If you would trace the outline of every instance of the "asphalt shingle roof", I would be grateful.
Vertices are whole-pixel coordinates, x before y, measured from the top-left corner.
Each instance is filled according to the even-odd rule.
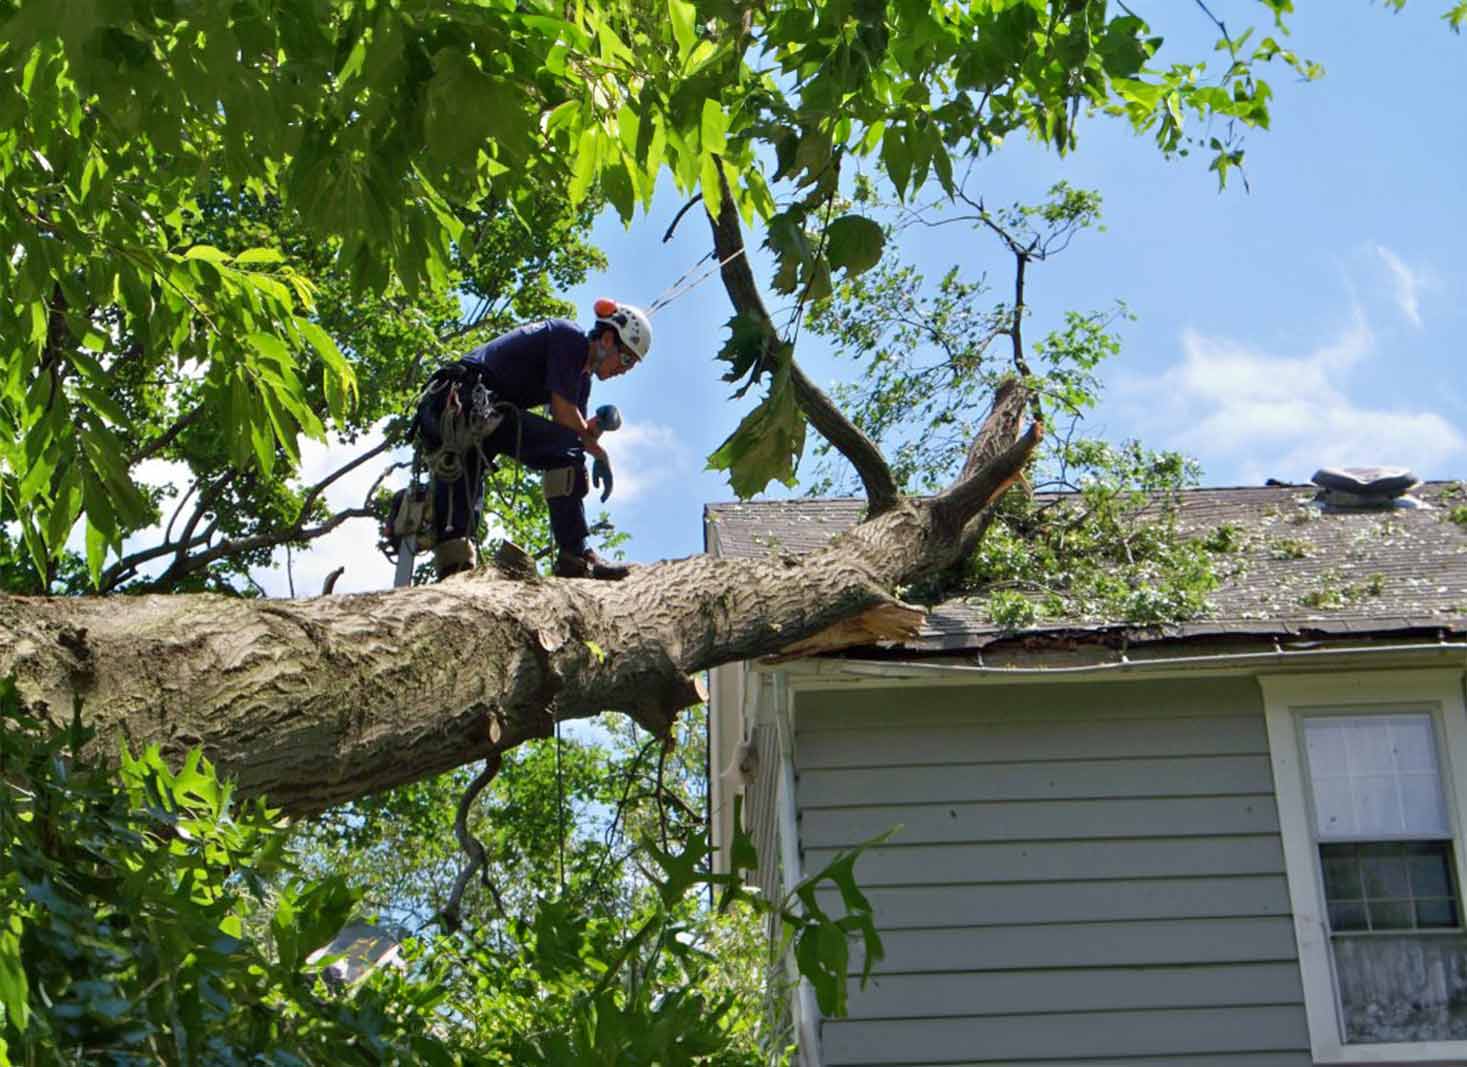
[[[1197,619],[1147,631],[1154,640],[1236,636],[1373,635],[1437,630],[1445,634],[1467,633],[1467,531],[1448,518],[1452,507],[1464,503],[1455,482],[1423,483],[1411,495],[1427,506],[1415,509],[1330,511],[1315,504],[1315,486],[1196,489],[1182,494],[1179,520],[1184,531],[1204,536],[1225,523],[1236,526],[1243,548],[1219,559],[1220,571],[1234,571],[1210,597],[1210,611]],[[713,530],[709,547],[728,557],[755,558],[774,553],[804,553],[819,547],[861,519],[864,500],[847,498],[709,504],[704,513]],[[919,637],[905,646],[911,650],[931,651],[979,648],[1007,635],[991,623],[981,596],[950,600],[934,607]],[[1082,618],[1044,621],[1025,634],[1129,629],[1122,620]],[[1327,589],[1349,591],[1346,602],[1334,609],[1311,606],[1305,598]]]

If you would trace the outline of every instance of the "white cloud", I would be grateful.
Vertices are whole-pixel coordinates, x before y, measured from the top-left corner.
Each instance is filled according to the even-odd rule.
[[[393,566],[377,548],[377,524],[369,518],[348,519],[334,531],[312,542],[307,551],[291,553],[289,573],[285,549],[278,549],[274,556],[275,568],[255,570],[254,577],[271,595],[288,596],[291,576],[297,596],[318,595],[328,574],[340,566],[346,567],[334,590],[341,593],[382,589],[392,586]],[[358,456],[383,443],[382,425],[377,426],[354,442],[347,443],[332,435],[326,443],[301,439],[301,481],[308,486],[317,483]],[[410,458],[404,449],[401,455],[387,452],[372,458],[336,481],[324,491],[324,499],[331,512],[362,506],[372,485],[394,461]],[[401,470],[389,474],[382,483],[392,488],[406,485],[407,471]]]
[[[1420,307],[1420,291],[1426,284],[1425,275],[1413,270],[1393,251],[1383,245],[1375,244],[1375,251],[1388,269],[1393,279],[1396,304],[1404,317],[1418,329],[1424,328]]]
[[[655,491],[670,479],[685,474],[690,465],[690,452],[671,427],[653,423],[627,423],[603,440],[611,459],[615,481],[614,502],[627,503],[647,493]]]
[[[1139,436],[1153,445],[1177,448],[1199,458],[1207,472],[1236,471],[1241,482],[1254,483],[1271,476],[1291,480],[1305,480],[1317,467],[1384,464],[1409,466],[1424,476],[1436,475],[1467,446],[1467,439],[1446,419],[1430,410],[1375,407],[1352,398],[1346,390],[1351,371],[1374,355],[1375,337],[1358,307],[1337,338],[1302,356],[1278,356],[1228,337],[1210,337],[1189,329],[1182,334],[1182,359],[1152,381],[1123,384],[1120,398],[1141,427]]]

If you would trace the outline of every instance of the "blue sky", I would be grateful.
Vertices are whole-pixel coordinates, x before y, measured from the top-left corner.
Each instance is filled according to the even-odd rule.
[[[1467,275],[1458,246],[1467,231],[1467,39],[1453,35],[1440,20],[1443,0],[1413,0],[1401,15],[1362,0],[1315,0],[1300,5],[1292,45],[1327,68],[1323,80],[1304,85],[1280,67],[1271,79],[1276,92],[1273,129],[1247,138],[1249,193],[1235,180],[1221,194],[1202,157],[1165,162],[1149,141],[1104,118],[1083,124],[1079,150],[1065,159],[1018,141],[978,165],[972,187],[990,203],[1035,200],[1059,178],[1103,193],[1106,231],[1087,234],[1031,275],[1031,338],[1039,336],[1068,309],[1101,308],[1123,299],[1137,317],[1120,328],[1124,349],[1104,372],[1107,394],[1089,427],[1117,440],[1136,436],[1152,447],[1181,449],[1200,459],[1208,485],[1260,484],[1267,477],[1304,482],[1319,465],[1403,464],[1432,479],[1467,475],[1467,391],[1455,369],[1467,328]],[[705,459],[753,404],[732,400],[714,359],[730,309],[716,276],[654,317],[655,345],[644,367],[593,390],[593,403],[617,403],[627,425],[608,441],[618,485],[605,510],[632,537],[626,553],[641,561],[700,552],[702,505],[733,496],[722,476],[704,469]],[[595,232],[611,266],[568,296],[585,312],[601,294],[646,306],[709,249],[707,222],[691,211],[669,245],[660,238],[682,201],[669,193],[628,229],[609,216]],[[392,571],[372,547],[376,532],[361,523],[295,560],[296,589],[310,594],[338,561],[347,565],[339,591],[385,588]],[[972,273],[1005,268],[994,246],[953,228],[904,243],[904,253],[934,275],[956,262]],[[1156,0],[1133,8],[1162,12],[1192,32],[1170,38],[1164,57],[1204,56],[1216,35],[1190,3]],[[836,365],[807,332],[797,356],[816,380],[829,384]],[[1235,29],[1264,12],[1254,0],[1217,0],[1209,6]],[[268,591],[285,593],[284,573],[259,574]],[[324,465],[341,454],[309,449],[306,462]]]

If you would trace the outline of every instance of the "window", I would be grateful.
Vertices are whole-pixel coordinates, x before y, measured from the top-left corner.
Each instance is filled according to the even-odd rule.
[[[1397,671],[1368,674],[1263,678],[1263,685],[1289,884],[1314,1057],[1317,1063],[1460,1062],[1467,1058],[1467,928],[1463,924],[1461,828],[1467,824],[1454,790],[1452,768],[1467,774],[1467,722],[1460,671]]]

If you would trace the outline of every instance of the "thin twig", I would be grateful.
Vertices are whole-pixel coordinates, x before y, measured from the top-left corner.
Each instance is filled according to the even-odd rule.
[[[458,805],[454,825],[455,835],[462,849],[469,857],[469,862],[459,872],[448,901],[440,912],[440,919],[445,929],[451,933],[461,930],[461,906],[463,897],[469,883],[476,874],[480,875],[482,885],[488,889],[501,916],[505,914],[503,901],[487,872],[485,847],[468,829],[467,820],[470,809],[484,789],[490,784],[501,768],[502,759],[500,751],[494,749],[486,759],[484,767],[466,789]]]
[[[396,443],[389,439],[384,439],[381,443],[358,456],[311,487],[305,495],[296,522],[303,521],[307,513],[318,497],[332,484],[369,460],[391,449]]]
[[[155,455],[170,445],[182,432],[195,424],[204,416],[205,408],[201,405],[177,420],[163,433],[134,452],[130,458],[129,464],[134,465]]]
[[[667,243],[674,235],[676,228],[687,212],[702,200],[702,193],[700,192],[692,197],[677,213],[662,237],[662,243]]]
[[[188,489],[180,499],[169,521],[164,533],[164,543],[171,542],[174,524],[180,515],[184,505],[198,488],[200,482],[196,479],[190,485]]]
[[[621,799],[607,828],[604,839],[605,851],[590,884],[600,884],[607,863],[613,852],[613,838],[628,806],[631,790],[641,763],[653,745],[661,743],[661,739],[654,736],[639,749],[627,773],[626,785]]]

